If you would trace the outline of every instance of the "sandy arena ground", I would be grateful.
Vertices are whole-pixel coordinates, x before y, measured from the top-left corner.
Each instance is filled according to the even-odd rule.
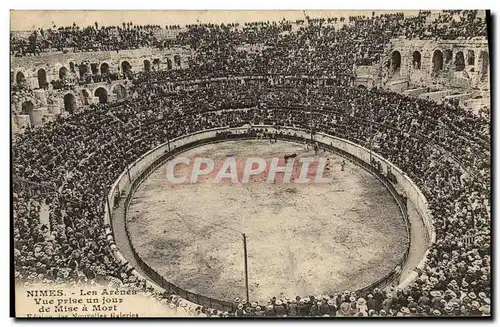
[[[249,284],[251,300],[267,301],[272,296],[289,297],[324,294],[346,290],[354,290],[364,287],[388,274],[401,259],[408,245],[404,222],[396,203],[390,194],[378,180],[360,167],[348,162],[344,172],[340,169],[341,157],[327,153],[319,155],[330,158],[333,183],[326,186],[255,182],[247,184],[214,183],[212,178],[206,178],[195,184],[187,184],[173,187],[167,183],[166,164],[159,168],[139,187],[131,202],[127,219],[133,243],[142,259],[173,283],[187,290],[220,299],[245,298],[243,249],[241,233],[246,233],[248,246]],[[297,152],[300,157],[311,157],[315,154],[299,144],[280,141],[276,144],[255,140],[251,141],[234,141],[204,146],[182,153],[183,157],[208,157],[221,162],[228,156],[235,156],[239,159],[255,157],[271,158]]]

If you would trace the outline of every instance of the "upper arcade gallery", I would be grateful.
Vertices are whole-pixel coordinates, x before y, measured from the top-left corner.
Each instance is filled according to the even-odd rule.
[[[390,56],[385,63],[385,66],[390,69],[390,72],[394,74],[401,73],[402,71],[413,71],[420,70],[428,72],[431,76],[437,76],[441,71],[456,72],[464,71],[468,73],[477,73],[481,77],[489,75],[489,53],[487,48],[479,47],[471,49],[463,48],[445,49],[441,48],[427,49],[416,49],[412,46],[405,49],[398,48],[391,52]]]
[[[117,79],[128,79],[131,77],[130,73],[140,71],[164,70],[179,69],[184,67],[183,58],[178,53],[170,57],[166,56],[162,58],[121,58],[117,60],[105,60],[97,62],[90,62],[86,60],[71,59],[64,63],[58,62],[52,65],[48,63],[34,63],[30,65],[23,66],[15,64],[14,59],[12,64],[11,77],[12,85],[24,85],[31,89],[47,89],[50,83],[53,81],[76,79],[83,81],[89,76],[94,77],[100,76],[115,75]]]

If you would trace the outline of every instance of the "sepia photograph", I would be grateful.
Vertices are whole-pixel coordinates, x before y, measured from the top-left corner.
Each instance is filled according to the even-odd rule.
[[[492,318],[492,120],[491,111],[492,13],[487,10],[10,10],[10,261],[12,289],[12,318],[79,318],[354,319]]]

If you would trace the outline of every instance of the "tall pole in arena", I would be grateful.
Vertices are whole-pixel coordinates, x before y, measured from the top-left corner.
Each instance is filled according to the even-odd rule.
[[[246,295],[246,300],[248,304],[249,302],[249,295],[248,276],[248,271],[247,252],[247,248],[246,237],[245,233],[242,234],[243,238],[244,256],[245,275],[245,279]]]
[[[369,166],[373,171],[372,162],[372,153],[373,135],[373,118],[374,120],[373,108],[372,108],[370,116],[370,139],[368,148],[369,148]]]
[[[310,105],[309,96],[309,90],[310,89],[306,88],[306,103],[307,107],[310,112],[310,124],[311,142],[315,141],[313,139],[313,115],[312,110]],[[314,147],[314,144],[313,145]]]

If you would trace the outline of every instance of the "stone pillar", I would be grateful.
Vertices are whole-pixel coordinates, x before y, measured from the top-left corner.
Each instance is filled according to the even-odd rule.
[[[17,120],[17,125],[20,129],[24,129],[27,128],[31,125],[30,122],[30,116],[28,115],[18,115],[16,116]]]
[[[29,88],[33,90],[38,88],[38,78],[36,77],[30,77],[32,78],[27,78],[27,82],[29,86]]]
[[[41,105],[45,107],[46,105],[47,107],[47,100],[45,92],[45,90],[39,89],[38,90],[34,90],[33,92],[35,96],[35,98],[39,100]]]
[[[31,110],[29,115],[30,121],[32,126],[36,127],[44,125],[43,124],[43,117],[47,114],[47,110],[48,111],[46,107],[40,107],[42,108],[33,109]]]
[[[19,128],[18,128],[16,120],[14,115],[11,115],[11,123],[12,135],[14,135],[18,133],[19,132]]]
[[[44,116],[46,124],[48,122],[54,121],[56,117],[56,115],[49,113]]]
[[[51,104],[48,108],[49,113],[56,116],[60,114],[61,113],[61,109],[59,105],[60,104]]]
[[[17,113],[21,113],[22,111],[22,101],[18,101],[14,103],[15,109]]]
[[[61,98],[57,98],[57,102],[60,109],[63,110],[65,107],[64,103],[64,99],[63,97]]]
[[[94,104],[98,104],[99,102],[99,98],[94,96],[90,96],[89,98],[88,96],[88,101],[89,105]]]

